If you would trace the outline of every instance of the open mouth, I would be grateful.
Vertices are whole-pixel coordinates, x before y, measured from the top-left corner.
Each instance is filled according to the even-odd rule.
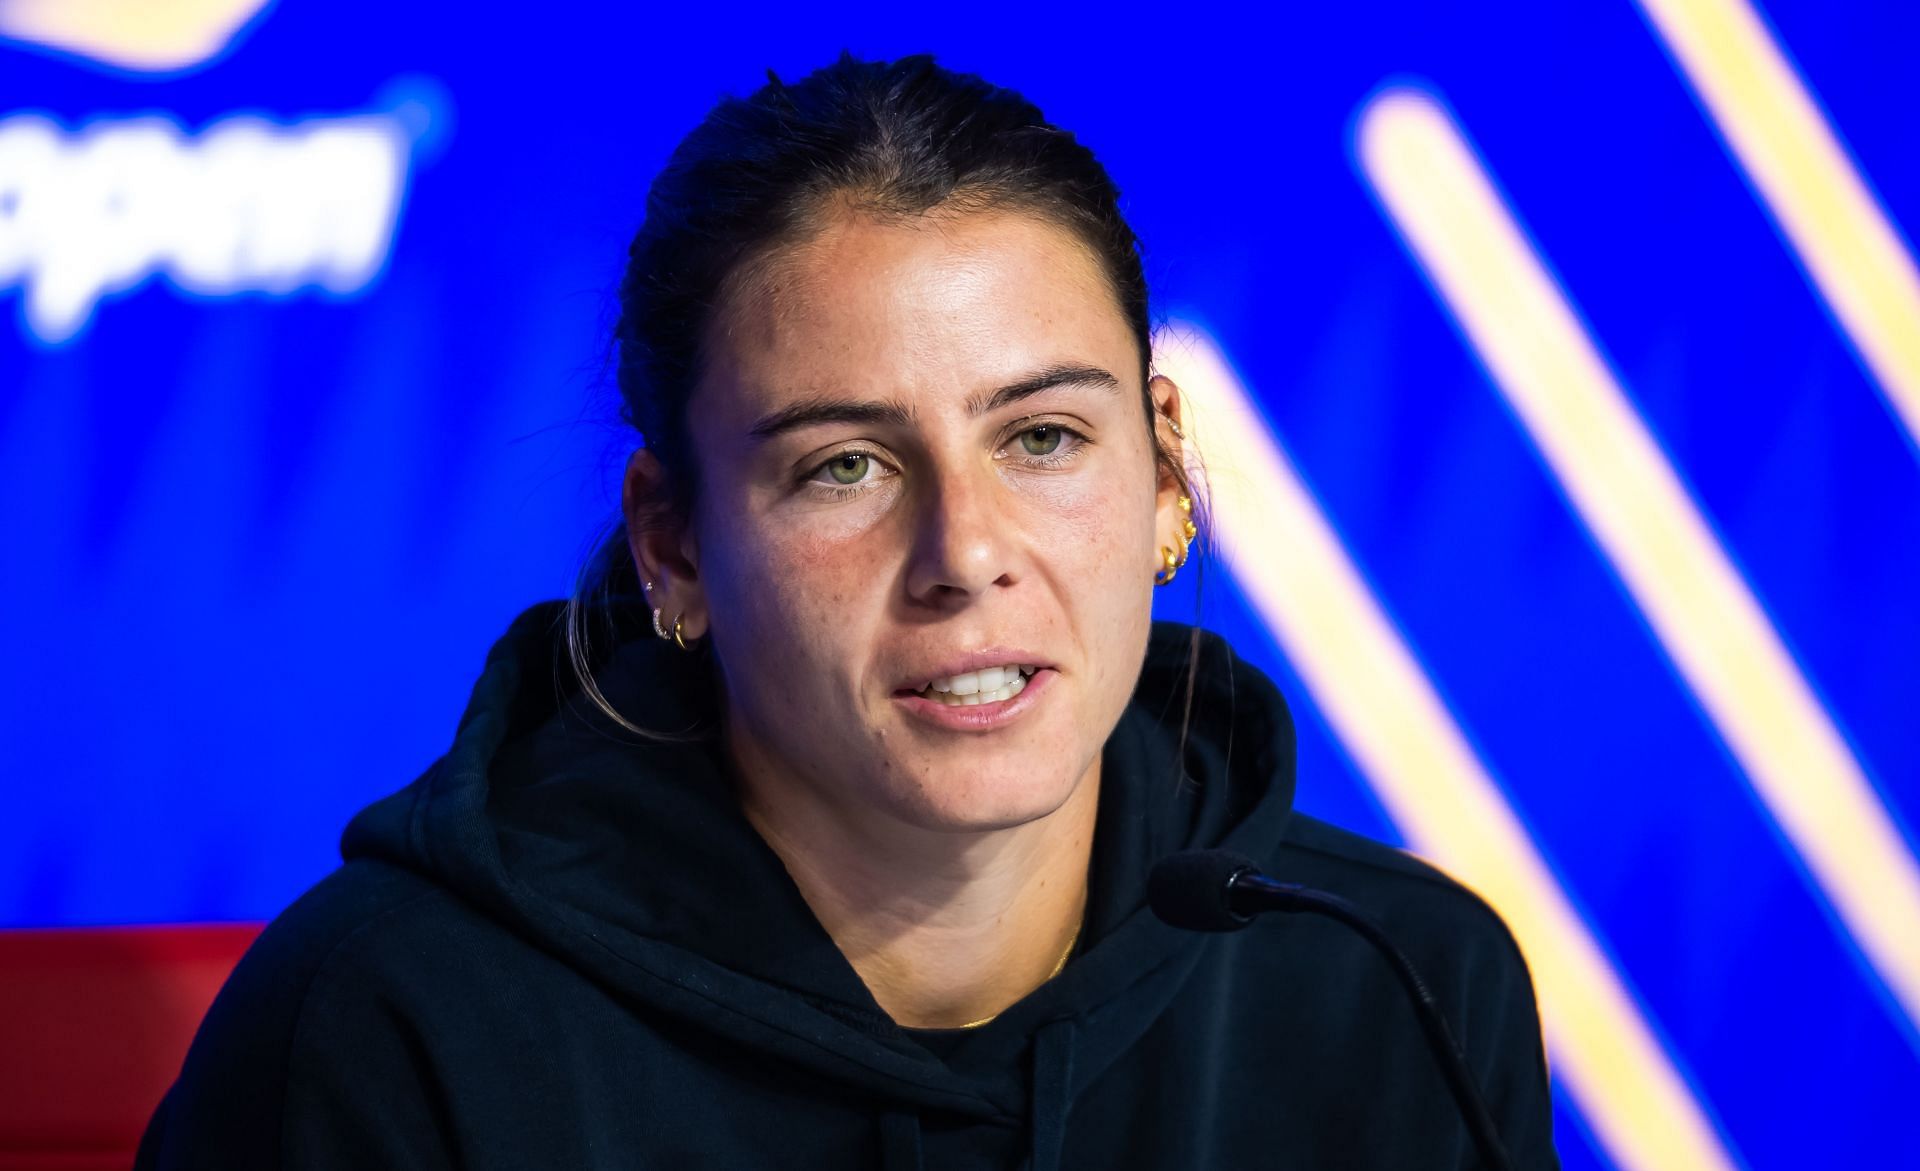
[[[1021,693],[1026,687],[1028,678],[1038,669],[1032,665],[1009,664],[1004,666],[990,667],[950,677],[931,680],[926,686],[908,693],[949,706],[975,706],[1006,701]]]

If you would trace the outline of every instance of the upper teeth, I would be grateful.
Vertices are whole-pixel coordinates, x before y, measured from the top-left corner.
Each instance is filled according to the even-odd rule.
[[[997,690],[1010,684],[1018,677],[1032,675],[1037,668],[1029,665],[1011,664],[984,668],[974,671],[932,680],[924,690],[951,692],[961,696]]]

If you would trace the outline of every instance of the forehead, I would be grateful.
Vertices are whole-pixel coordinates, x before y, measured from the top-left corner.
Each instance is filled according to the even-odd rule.
[[[1040,216],[1014,209],[883,219],[849,211],[836,212],[809,238],[776,250],[745,273],[715,319],[700,396],[714,416],[749,417],[800,395],[830,393],[957,402],[982,386],[997,385],[1048,364],[1074,362],[1104,366],[1122,376],[1136,365],[1134,338],[1095,255],[1072,231]]]

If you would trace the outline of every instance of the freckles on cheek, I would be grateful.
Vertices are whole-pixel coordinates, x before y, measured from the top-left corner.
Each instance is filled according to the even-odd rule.
[[[752,563],[736,566],[733,589],[744,596],[740,600],[764,621],[816,624],[843,611],[856,592],[857,583],[869,572],[862,568],[863,557],[857,543],[822,534],[815,526],[790,525],[761,532]]]
[[[1109,568],[1125,559],[1128,553],[1138,554],[1142,546],[1151,539],[1151,514],[1143,511],[1144,520],[1138,523],[1130,521],[1127,511],[1113,506],[1125,494],[1114,484],[1089,478],[1078,482],[1045,485],[1037,495],[1037,523],[1045,530],[1039,533],[1053,554],[1082,563],[1091,568]]]

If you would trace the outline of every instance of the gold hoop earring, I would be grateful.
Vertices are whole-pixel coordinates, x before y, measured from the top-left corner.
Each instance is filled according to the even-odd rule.
[[[1162,546],[1160,551],[1163,559],[1163,568],[1156,572],[1154,580],[1156,586],[1168,584],[1188,559],[1191,542],[1197,535],[1198,529],[1192,518],[1192,500],[1188,495],[1182,494],[1177,498],[1178,506],[1184,514],[1182,522],[1182,547],[1177,556],[1170,547]]]
[[[1162,546],[1160,550],[1163,561],[1163,568],[1156,572],[1154,582],[1155,586],[1162,586],[1167,584],[1172,580],[1184,561],[1184,557],[1178,557],[1170,547]]]
[[[685,641],[682,634],[683,620],[683,615],[677,615],[673,627],[672,639],[681,651],[687,651],[691,649]]]

